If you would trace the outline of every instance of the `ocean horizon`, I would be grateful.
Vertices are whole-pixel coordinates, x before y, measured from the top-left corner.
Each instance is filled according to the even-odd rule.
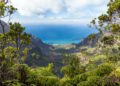
[[[89,35],[93,33],[97,33],[99,31],[95,30],[97,29],[91,28],[90,27],[86,25],[87,26],[75,25],[63,25],[59,24],[61,25],[57,24],[59,25],[44,24],[41,24],[37,25],[24,25],[26,29],[25,31],[30,34],[38,38],[44,42],[44,43],[56,45],[57,44],[62,44],[60,45],[65,44],[71,44],[75,43],[75,44],[80,42],[81,40],[85,38]]]

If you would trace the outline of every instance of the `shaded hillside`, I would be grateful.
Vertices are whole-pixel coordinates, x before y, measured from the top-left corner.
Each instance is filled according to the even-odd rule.
[[[25,61],[25,63],[26,63],[30,66],[44,66],[48,64],[46,63],[49,63],[51,61],[49,57],[47,57],[47,54],[45,53],[49,51],[49,47],[51,47],[45,44],[45,46],[42,41],[36,38],[32,37],[31,38],[31,44],[29,46],[30,50],[27,58]],[[45,51],[44,53],[45,50],[46,49],[46,52]]]
[[[32,66],[45,66],[49,63],[54,63],[57,59],[59,56],[59,55],[55,53],[54,48],[53,46],[43,43],[40,39],[36,38],[33,36],[31,38],[31,43],[29,47],[30,47],[30,50],[29,55],[26,60],[25,62],[29,65]]]
[[[76,44],[76,48],[78,48],[84,46],[88,46],[92,47],[95,46],[98,41],[98,40],[100,36],[100,34],[92,34],[90,35],[81,41],[80,43]],[[90,37],[94,35],[93,39]]]

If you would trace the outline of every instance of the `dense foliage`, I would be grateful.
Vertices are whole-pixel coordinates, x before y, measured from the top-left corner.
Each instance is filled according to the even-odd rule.
[[[2,31],[0,34],[0,86],[120,86],[120,21],[119,23],[120,15],[120,0],[111,0],[108,5],[108,10],[106,14],[103,14],[97,18],[96,18],[91,22],[93,26],[95,26],[100,32],[100,37],[95,47],[89,47],[82,51],[81,49],[80,55],[75,54],[67,54],[63,55],[64,59],[63,61],[64,65],[61,70],[64,76],[58,77],[53,73],[53,65],[52,63],[50,64],[46,67],[38,67],[34,68],[30,67],[26,64],[24,64],[24,61],[28,54],[29,50],[28,44],[29,45],[31,40],[31,36],[24,31],[25,29],[21,24],[17,23],[10,23],[10,19],[8,19],[8,26],[10,30],[7,32],[5,31],[5,27],[3,24],[2,18],[8,17],[9,18],[17,9],[3,0],[0,0],[0,24]],[[96,35],[94,34],[93,34],[89,36],[90,41],[91,40],[95,40],[94,39]],[[98,22],[95,21],[97,20]]]

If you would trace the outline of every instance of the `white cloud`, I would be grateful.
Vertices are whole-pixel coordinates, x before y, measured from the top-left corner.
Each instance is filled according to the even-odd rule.
[[[87,9],[85,8],[90,9],[92,8],[93,9],[97,7],[104,6],[104,3],[105,5],[108,0],[65,0],[66,4],[67,5],[70,12],[74,11],[73,12],[79,11],[82,10],[86,11],[85,10]]]
[[[50,21],[50,19],[52,20],[56,19],[54,20],[59,19],[57,20],[61,19],[65,20],[66,19],[70,19],[68,20],[73,19],[71,20],[75,19],[83,21],[84,19],[87,23],[88,22],[90,18],[91,19],[95,17],[96,17],[102,13],[104,13],[106,10],[107,9],[106,6],[109,0],[11,0],[11,1],[16,8],[18,8],[18,11],[20,15],[25,16],[33,16],[38,15],[38,18],[42,19],[46,19],[46,20]]]
[[[31,16],[29,15],[39,14],[43,14],[47,12],[48,11],[52,12],[53,13],[57,14],[62,11],[62,3],[60,1],[52,0],[13,0],[11,1],[16,8],[18,8],[18,10],[21,15],[24,15],[29,16],[27,15]]]

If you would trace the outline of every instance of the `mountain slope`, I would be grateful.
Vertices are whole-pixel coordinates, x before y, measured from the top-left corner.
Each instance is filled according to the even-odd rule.
[[[92,34],[87,37],[80,42],[81,43],[76,44],[76,47],[89,46],[93,47],[94,46],[95,46],[99,39],[100,35],[99,32],[98,34],[94,34],[95,37],[91,40],[91,38],[90,38]]]

